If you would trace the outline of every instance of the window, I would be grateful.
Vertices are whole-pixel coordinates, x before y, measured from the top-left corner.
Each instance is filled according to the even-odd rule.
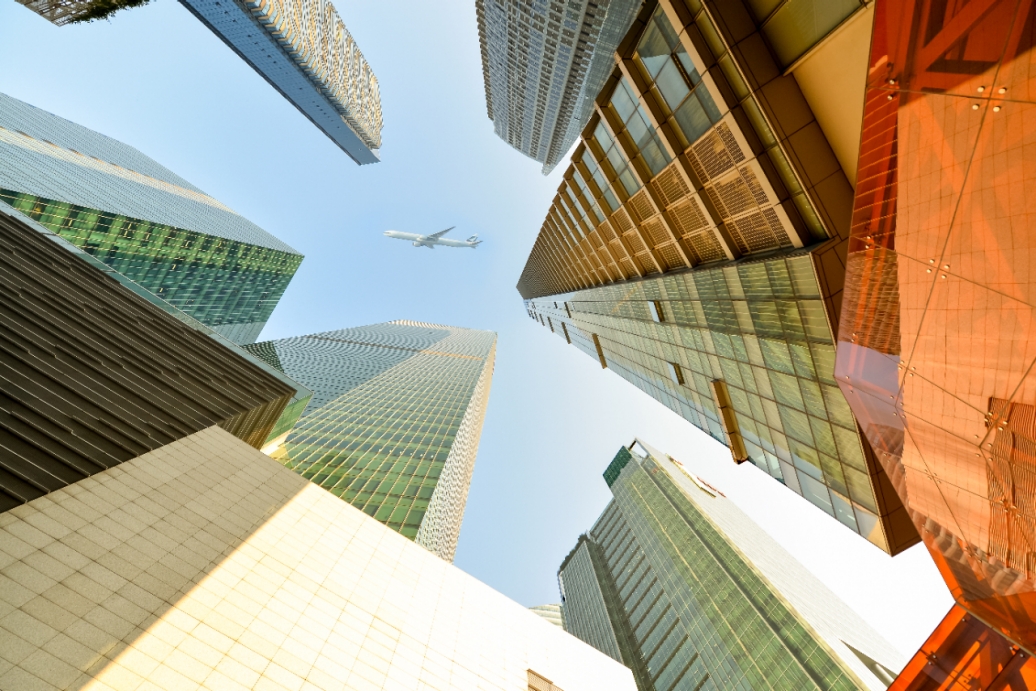
[[[659,301],[649,301],[648,304],[653,320],[660,323],[666,321],[662,303]]]
[[[624,76],[612,96],[610,104],[619,117],[651,172],[657,175],[671,160],[641,104]]]
[[[636,193],[641,186],[639,181],[629,168],[629,165],[624,155],[611,136],[603,122],[600,122],[595,130],[594,137],[598,144],[605,153],[605,157],[614,169],[626,192],[630,196]]]
[[[720,113],[707,89],[701,85],[701,78],[688,54],[681,44],[664,13],[659,9],[652,17],[637,49],[637,57],[655,84],[676,122],[678,130],[689,145],[699,138],[720,119]]]
[[[681,367],[676,363],[667,362],[670,377],[676,384],[683,385],[685,382]]]

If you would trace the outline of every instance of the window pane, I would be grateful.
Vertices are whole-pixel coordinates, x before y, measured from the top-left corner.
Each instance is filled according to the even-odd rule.
[[[677,48],[675,54],[685,72],[690,78],[692,85],[697,85],[700,81],[700,76],[696,69],[692,60],[682,45]]]
[[[656,84],[669,107],[672,111],[680,104],[690,91],[683,76],[671,59],[667,59],[656,79]]]
[[[712,122],[718,122],[721,118],[721,114],[712,97],[708,90],[705,87],[696,89],[695,94],[701,102],[703,108]]]
[[[635,113],[630,118],[627,124],[627,128],[631,136],[639,149],[642,149],[645,143],[651,139],[652,132],[648,125],[639,113]]]
[[[780,60],[783,67],[787,67],[861,6],[860,0],[789,0],[785,5],[773,13],[764,30]]]
[[[671,161],[668,155],[658,142],[653,136],[641,150],[643,156],[653,174],[658,175],[668,164]]]
[[[626,167],[627,163],[624,157],[617,146],[612,146],[607,152],[606,157],[611,163],[616,172],[621,172]]]
[[[677,35],[668,19],[660,7],[655,13],[653,17],[654,22],[660,30],[667,44],[670,49],[674,48],[680,43]]]
[[[688,142],[693,143],[706,133],[712,124],[709,118],[698,99],[693,96],[685,101],[674,113],[676,121]]]
[[[624,79],[615,91],[612,97],[611,102],[618,114],[622,122],[626,122],[636,109],[637,105],[629,92]]]
[[[671,50],[670,46],[655,22],[650,22],[639,45],[637,50],[641,59],[651,76],[655,77],[670,54]]]
[[[626,190],[627,194],[632,195],[636,193],[640,188],[640,184],[629,170],[627,167],[620,174],[619,176]]]

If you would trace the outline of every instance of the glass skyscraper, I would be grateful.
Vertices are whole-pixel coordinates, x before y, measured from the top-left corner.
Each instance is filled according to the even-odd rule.
[[[303,258],[298,252],[132,147],[0,93],[0,202],[6,203],[158,297],[236,343],[251,343],[258,336]]]
[[[382,114],[378,80],[330,0],[245,0],[241,2],[222,2],[218,0],[181,0],[182,4],[359,165],[376,163],[381,142]],[[62,0],[19,0],[34,8],[58,5]]]
[[[885,551],[894,555],[918,541],[917,531],[858,426],[834,378],[834,331],[841,310],[853,170],[836,156],[842,141],[827,137],[811,111],[828,112],[833,105],[808,87],[819,78],[780,73],[795,61],[797,70],[825,70],[826,46],[805,57],[783,38],[778,26],[758,17],[754,42],[781,44],[791,62],[783,65],[770,52],[735,50],[721,7],[678,12],[671,1],[648,2],[616,54],[617,68],[598,98],[598,112],[590,119],[517,285],[531,317],[728,446],[736,463],[749,461]],[[856,26],[849,18],[860,4],[846,1],[800,38],[808,48],[842,20]],[[866,42],[851,48],[865,60]]]
[[[448,561],[453,561],[490,390],[495,354],[495,333],[408,321],[398,321],[251,344],[246,349],[313,391],[313,398],[301,419],[270,454],[280,462]]]
[[[673,459],[639,442],[620,450],[604,474],[614,497],[588,534],[582,536],[559,570],[566,630],[633,669],[640,691],[763,689],[835,691],[854,689],[880,690],[889,685],[903,661],[894,648],[717,490]]]

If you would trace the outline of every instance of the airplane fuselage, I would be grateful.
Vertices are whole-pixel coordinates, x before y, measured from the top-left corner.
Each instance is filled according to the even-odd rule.
[[[416,247],[422,246],[431,248],[437,245],[451,247],[467,247],[474,248],[481,242],[477,240],[477,236],[472,236],[476,239],[462,240],[457,240],[445,238],[435,238],[425,235],[404,232],[392,230],[384,231],[384,235],[391,238],[409,241]]]

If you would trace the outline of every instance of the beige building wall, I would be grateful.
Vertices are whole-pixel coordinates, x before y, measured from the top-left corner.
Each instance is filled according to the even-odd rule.
[[[493,689],[527,691],[533,672],[564,691],[634,691],[631,671],[216,427],[195,434],[0,515],[0,689],[180,690]]]
[[[873,3],[863,7],[792,66],[792,73],[850,183],[855,187],[856,183],[869,53],[874,18]]]

